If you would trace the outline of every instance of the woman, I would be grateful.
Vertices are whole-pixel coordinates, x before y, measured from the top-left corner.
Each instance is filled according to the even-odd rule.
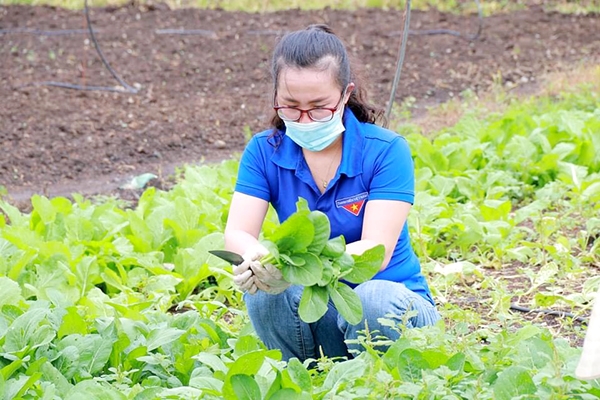
[[[391,315],[400,320],[407,310],[417,310],[417,315],[407,320],[408,327],[418,327],[435,323],[439,318],[430,292],[410,243],[406,219],[414,198],[413,163],[407,143],[401,136],[375,125],[382,112],[366,103],[364,92],[353,76],[345,47],[340,40],[326,25],[312,25],[306,29],[286,34],[275,48],[272,61],[272,73],[274,81],[274,109],[273,128],[255,135],[244,152],[225,232],[226,249],[243,254],[245,262],[234,268],[234,281],[245,293],[244,297],[252,324],[259,336],[270,349],[281,349],[285,361],[295,356],[302,361],[308,358],[350,356],[349,349],[361,349],[357,344],[349,345],[344,341],[356,339],[367,323],[368,330],[395,340],[399,335],[396,330],[380,324],[376,319]],[[311,209],[323,211],[331,222],[331,237],[344,235],[348,253],[359,254],[379,244],[385,245],[386,253],[382,268],[373,279],[354,288],[363,303],[364,319],[359,325],[351,325],[342,319],[331,304],[327,313],[318,322],[307,324],[299,319],[298,307],[303,287],[289,285],[273,265],[261,265],[259,259],[268,252],[257,240],[270,202],[274,207],[281,222],[295,212],[298,197],[306,199]]]

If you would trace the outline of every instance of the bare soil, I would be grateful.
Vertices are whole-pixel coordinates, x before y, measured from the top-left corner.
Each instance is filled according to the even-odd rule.
[[[264,14],[193,9],[172,10],[159,4],[150,6],[132,5],[121,8],[92,9],[91,16],[101,49],[114,69],[128,84],[140,88],[137,94],[71,90],[34,84],[47,80],[86,85],[118,85],[100,60],[85,31],[62,35],[34,32],[87,28],[83,13],[54,8],[11,6],[0,8],[0,182],[15,203],[25,201],[34,193],[55,195],[108,193],[140,173],[150,172],[164,177],[183,164],[219,161],[241,152],[250,134],[266,128],[271,115],[271,87],[269,65],[271,51],[281,34],[314,23],[327,23],[345,40],[352,55],[361,63],[372,102],[385,107],[391,88],[400,40],[402,11],[376,9],[303,11],[293,10]],[[600,15],[575,16],[544,12],[539,6],[522,11],[486,17],[481,38],[472,42],[450,35],[410,35],[406,60],[396,98],[398,104],[412,96],[419,105],[437,105],[468,89],[477,93],[499,84],[533,85],[545,73],[570,69],[577,65],[597,63],[600,57]],[[413,11],[410,29],[453,29],[468,34],[477,31],[478,16],[459,16],[434,11]],[[193,30],[193,34],[165,33],[166,29]]]

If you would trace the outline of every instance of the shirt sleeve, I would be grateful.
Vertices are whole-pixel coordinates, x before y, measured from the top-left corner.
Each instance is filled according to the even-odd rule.
[[[398,200],[414,204],[414,166],[413,161],[408,144],[405,138],[399,136],[391,141],[386,148],[375,161],[372,179],[371,178],[369,193],[369,200]]]
[[[255,135],[250,141],[243,153],[240,163],[235,191],[265,200],[269,202],[271,197],[266,173],[268,159],[266,154],[261,150],[260,139]]]

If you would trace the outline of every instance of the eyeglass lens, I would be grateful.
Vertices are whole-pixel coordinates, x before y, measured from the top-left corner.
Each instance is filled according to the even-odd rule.
[[[326,121],[332,118],[334,111],[327,109],[322,109],[317,108],[306,111],[310,119],[314,121]],[[282,119],[291,120],[299,120],[303,112],[301,110],[293,108],[282,108],[277,111],[279,115]]]

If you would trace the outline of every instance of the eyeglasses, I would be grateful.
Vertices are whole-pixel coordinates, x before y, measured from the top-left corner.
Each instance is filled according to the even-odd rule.
[[[299,121],[304,113],[308,114],[309,119],[316,122],[326,122],[330,121],[344,98],[346,93],[346,89],[344,89],[338,102],[334,108],[320,107],[305,110],[294,107],[284,106],[280,106],[274,105],[274,109],[282,120],[295,122]],[[274,104],[276,104],[275,98],[277,97],[275,92],[274,99]]]

